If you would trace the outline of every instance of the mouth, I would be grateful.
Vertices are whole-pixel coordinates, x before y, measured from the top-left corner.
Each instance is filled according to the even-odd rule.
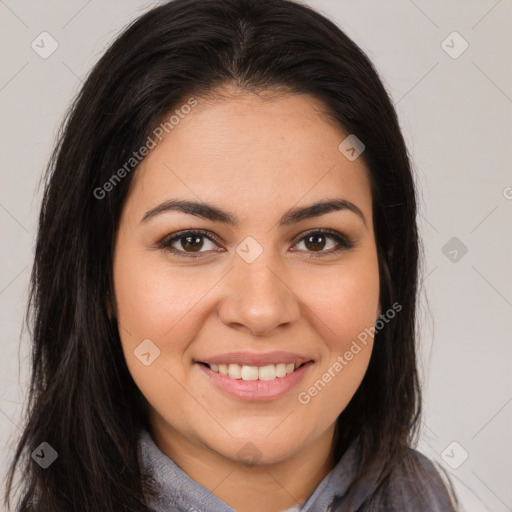
[[[259,367],[251,360],[252,364],[244,364],[242,359],[237,363],[229,362],[215,362],[196,361],[195,367],[199,369],[201,374],[209,379],[208,383],[213,384],[214,388],[236,399],[253,402],[274,400],[288,394],[295,389],[314,365],[314,361],[310,359],[299,358],[297,362],[285,362],[267,363]]]
[[[246,381],[271,381],[284,378],[293,373],[307,364],[313,361],[309,361],[302,363],[284,363],[268,364],[263,366],[259,366],[231,363],[223,363],[219,364],[200,362],[200,364],[206,367],[211,371],[235,380],[240,379]]]

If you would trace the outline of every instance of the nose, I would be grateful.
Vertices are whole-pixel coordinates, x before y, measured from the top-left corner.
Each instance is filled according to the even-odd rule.
[[[223,294],[218,311],[219,316],[222,322],[229,327],[241,331],[246,331],[254,336],[269,336],[274,330],[284,328],[296,322],[300,315],[300,307],[298,299],[293,289],[293,284],[290,280],[289,274],[285,273],[283,265],[276,263],[277,259],[266,257],[266,250],[254,262],[248,263],[241,258],[236,258],[233,268],[223,281]]]

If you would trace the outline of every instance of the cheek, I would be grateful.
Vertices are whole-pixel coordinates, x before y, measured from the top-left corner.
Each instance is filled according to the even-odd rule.
[[[180,397],[181,386],[187,384],[189,366],[188,349],[200,330],[204,326],[208,294],[219,280],[218,271],[200,272],[197,267],[174,266],[156,253],[134,249],[125,249],[120,242],[117,255],[114,261],[114,278],[118,325],[123,351],[128,369],[138,387],[152,405],[157,409],[161,409],[171,393],[176,397]],[[147,366],[136,356],[141,355],[141,343],[149,343],[143,340],[151,340],[149,351],[159,355],[155,358],[150,356],[151,363]]]
[[[346,406],[358,388],[367,369],[373,346],[373,331],[379,310],[379,273],[376,253],[370,251],[350,260],[343,268],[329,274],[329,279],[319,279],[315,294],[310,294],[310,305],[317,319],[315,328],[325,343],[327,350],[326,356],[316,370],[303,385],[298,396],[298,402],[307,408],[313,417],[321,417],[325,421],[334,421]]]
[[[174,401],[179,402],[179,397],[183,396],[181,384],[186,381],[186,369],[183,364],[185,351],[194,335],[193,329],[198,329],[200,325],[197,318],[198,305],[208,290],[213,284],[193,276],[193,271],[187,272],[183,268],[172,271],[170,265],[161,263],[154,253],[142,252],[135,249],[123,250],[121,243],[118,248],[118,255],[114,262],[114,277],[118,327],[125,359],[129,371],[137,386],[154,409],[161,411],[169,410],[169,396],[175,396]],[[175,410],[176,419],[182,416],[182,410]],[[148,359],[143,356],[146,352],[150,354]]]
[[[342,350],[346,344],[347,340],[354,338],[364,329],[374,325],[378,315],[379,293],[378,272],[369,271],[364,273],[349,275],[332,280],[326,287],[326,293],[330,298],[329,305],[326,309],[323,319],[333,332],[338,334],[337,339],[333,340],[332,347]]]
[[[380,291],[378,261],[375,251],[368,250],[356,253],[345,261],[343,265],[335,268],[331,268],[323,275],[316,274],[316,284],[307,295],[308,299],[308,304],[313,310],[319,320],[318,324],[323,325],[322,331],[331,351],[337,353],[344,352],[350,345],[351,341],[367,328],[374,326],[379,313],[379,297]]]
[[[193,269],[178,268],[173,271],[170,265],[163,263],[156,258],[144,256],[128,256],[117,261],[114,267],[114,275],[116,299],[118,312],[118,321],[127,332],[148,338],[162,341],[171,333],[173,338],[179,333],[186,318],[194,309],[205,295],[211,285],[208,279],[202,274],[194,273]]]

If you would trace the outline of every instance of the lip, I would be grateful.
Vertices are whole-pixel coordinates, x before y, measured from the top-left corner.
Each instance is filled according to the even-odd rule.
[[[272,364],[284,363],[286,364],[293,363],[299,365],[313,360],[313,358],[300,355],[295,353],[280,351],[276,351],[265,353],[246,352],[233,352],[207,357],[203,359],[195,361],[196,362],[211,364],[235,364],[251,366],[264,366]]]
[[[284,377],[278,377],[270,381],[233,379],[212,370],[204,364],[196,363],[196,365],[219,389],[228,394],[237,398],[248,401],[255,401],[274,400],[286,394],[299,384],[305,375],[314,364],[313,360],[309,359],[304,361],[302,366]],[[214,364],[222,364],[220,363],[215,363],[212,358],[210,361]],[[254,364],[254,366],[263,366],[264,364]],[[230,361],[234,364],[240,364],[233,360]],[[285,362],[283,359],[278,362]],[[224,358],[222,361],[227,362]],[[295,362],[291,360],[288,362]]]

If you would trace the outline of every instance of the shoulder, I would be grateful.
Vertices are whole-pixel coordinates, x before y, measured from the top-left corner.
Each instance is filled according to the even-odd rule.
[[[455,512],[453,501],[450,496],[449,485],[445,484],[441,475],[431,460],[424,455],[412,448],[406,448],[390,473],[384,484],[383,494],[390,506],[389,510],[395,510],[395,506],[398,510],[420,512]]]
[[[337,492],[331,508],[333,512],[349,511],[354,512],[455,512],[459,509],[448,478],[446,483],[433,462],[424,455],[410,447],[404,447],[402,451],[392,464],[376,460],[373,469],[369,469],[347,489],[342,492]],[[344,476],[351,475],[345,466]],[[344,486],[339,484],[340,490]],[[340,483],[344,481],[342,476]],[[358,461],[354,467],[359,465]]]

